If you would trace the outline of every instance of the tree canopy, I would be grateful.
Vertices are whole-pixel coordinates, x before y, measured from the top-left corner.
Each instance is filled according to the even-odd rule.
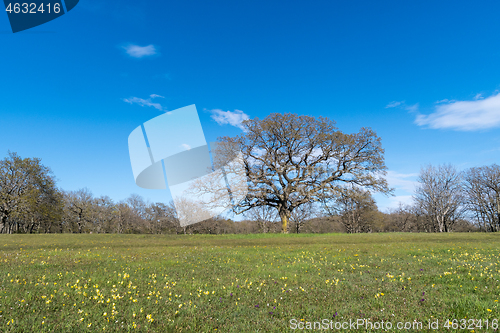
[[[282,222],[282,232],[288,233],[288,220],[295,209],[306,204],[335,198],[337,193],[348,183],[370,190],[385,193],[391,192],[384,177],[386,171],[381,140],[371,128],[361,128],[358,133],[350,134],[343,133],[335,126],[335,122],[329,118],[273,113],[263,119],[254,118],[243,122],[244,133],[235,137],[220,137],[214,159],[215,167],[223,167],[237,152],[241,152],[248,185],[248,192],[244,199],[233,208],[237,214],[261,206],[269,206],[276,209]],[[218,192],[213,186],[198,186],[200,192]],[[232,171],[226,169],[226,175]]]
[[[48,224],[62,213],[62,195],[56,187],[54,178],[50,169],[41,164],[41,160],[37,158],[22,158],[15,153],[9,152],[7,157],[0,161],[0,224],[1,232],[6,228],[10,232],[12,228],[22,229],[26,232],[42,226],[42,224]]]

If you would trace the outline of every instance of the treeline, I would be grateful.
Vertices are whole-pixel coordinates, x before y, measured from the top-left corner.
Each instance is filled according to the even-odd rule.
[[[87,188],[76,191],[63,191],[56,186],[52,172],[35,158],[21,158],[17,154],[9,152],[9,156],[0,162],[0,233],[117,233],[190,234],[197,233],[216,234],[239,233],[277,233],[282,232],[277,212],[270,207],[258,207],[245,214],[246,220],[236,222],[219,216],[185,227],[180,226],[173,203],[149,203],[137,194],[117,203],[107,196],[95,197]],[[496,164],[458,172],[453,166],[445,165],[436,167],[430,166],[421,170],[412,205],[401,205],[385,214],[379,211],[369,191],[357,187],[345,188],[338,192],[336,199],[327,203],[310,203],[297,207],[290,216],[289,231],[294,233],[363,232],[430,232],[479,231],[496,232],[500,230],[500,167]]]
[[[359,188],[354,188],[347,191],[340,191],[333,207],[326,206],[330,216],[336,216],[347,232],[401,231],[406,232],[434,232],[473,231],[496,232],[500,231],[500,166],[494,164],[490,166],[474,167],[461,172],[451,165],[428,166],[421,169],[413,197],[412,204],[399,204],[398,208],[384,214],[378,211],[374,201],[369,192]]]

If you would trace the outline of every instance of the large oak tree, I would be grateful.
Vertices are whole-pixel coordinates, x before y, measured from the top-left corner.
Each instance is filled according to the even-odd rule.
[[[281,220],[283,233],[288,233],[288,222],[292,212],[298,207],[313,202],[334,198],[338,191],[348,183],[370,190],[385,193],[391,192],[384,177],[386,169],[381,140],[371,128],[361,128],[358,133],[350,134],[343,133],[335,126],[335,122],[328,118],[273,113],[263,119],[254,118],[243,122],[244,133],[235,137],[220,137],[214,153],[214,168],[225,168],[225,176],[231,179],[230,173],[238,174],[242,170],[228,170],[227,165],[240,151],[242,158],[248,187],[243,189],[247,194],[233,209],[238,214],[262,206],[270,206],[277,210]],[[199,183],[196,188],[200,194],[214,193],[214,201],[222,197],[220,192],[227,189],[214,186],[218,181],[213,181],[208,185]],[[237,188],[231,187],[230,191],[237,192]]]

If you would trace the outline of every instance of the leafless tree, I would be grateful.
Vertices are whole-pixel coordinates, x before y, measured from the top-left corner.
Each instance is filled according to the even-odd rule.
[[[176,214],[176,218],[178,219],[181,229],[182,227],[185,234],[189,226],[196,223],[210,219],[213,215],[213,213],[205,207],[198,202],[186,197],[178,197],[174,198],[174,202]]]
[[[296,208],[291,212],[290,217],[290,221],[294,225],[296,234],[300,233],[305,222],[311,219],[319,216],[319,211],[317,206],[314,202],[309,202]]]
[[[116,217],[116,207],[111,198],[107,196],[103,196],[94,199],[91,203],[92,225],[93,232],[100,233],[107,233],[112,232]]]
[[[123,202],[129,207],[130,211],[127,214],[129,217],[127,221],[127,229],[123,232],[128,233],[152,233],[152,222],[148,215],[148,207],[150,206],[150,202],[146,201],[142,196],[136,194],[132,194]]]
[[[176,229],[179,224],[176,217],[175,207],[171,204],[172,205],[168,205],[163,203],[155,203],[149,205],[146,209],[147,217],[149,224],[150,232],[158,234],[167,233],[175,233]]]
[[[397,208],[390,210],[388,214],[388,218],[391,230],[389,231],[396,231],[409,232],[416,231],[417,229],[416,217],[413,205],[408,204],[404,204],[400,202]]]
[[[464,199],[462,187],[462,178],[460,173],[452,165],[441,165],[437,167],[431,166],[421,169],[418,181],[420,183],[417,187],[414,195],[414,199],[418,208],[422,213],[432,224],[433,231],[442,232],[447,232],[452,231],[453,224],[464,214]]]
[[[356,134],[346,134],[336,129],[334,121],[324,117],[299,116],[295,114],[283,114],[273,113],[261,121],[257,118],[243,121],[244,134],[236,137],[220,137],[218,143],[219,151],[214,160],[215,167],[222,167],[235,156],[236,152],[242,152],[244,173],[248,181],[247,196],[233,208],[237,215],[259,206],[270,206],[276,210],[281,220],[283,233],[288,233],[288,222],[293,211],[302,205],[319,200],[336,192],[338,187],[346,183],[350,183],[384,193],[391,192],[384,177],[386,168],[380,139],[373,130],[364,127]],[[223,186],[218,188],[212,185],[200,189],[199,193],[214,192],[219,198],[228,189]],[[226,172],[225,176],[233,172]]]
[[[245,216],[252,220],[257,222],[259,225],[259,229],[264,233],[269,232],[271,224],[275,222],[278,217],[275,209],[269,206],[257,206],[246,212]]]
[[[328,216],[340,216],[340,221],[344,226],[347,232],[347,233],[372,232],[372,227],[370,223],[370,214],[377,211],[377,208],[374,200],[370,192],[357,186],[348,186],[337,190],[333,198],[323,201],[323,207]]]
[[[139,219],[133,212],[131,208],[126,202],[120,202],[115,205],[115,221],[114,225],[113,232],[121,234],[124,233],[129,233],[133,230],[131,226],[134,220]]]
[[[93,218],[95,214],[93,207],[94,200],[93,195],[87,187],[79,190],[66,192],[64,194],[64,200],[65,204],[64,211],[64,221],[68,229],[72,232],[82,233],[87,225],[93,223]]]
[[[495,232],[500,231],[500,166],[494,164],[490,166],[476,167],[467,170],[464,175],[465,183],[465,188],[467,207],[479,225],[482,230]]]

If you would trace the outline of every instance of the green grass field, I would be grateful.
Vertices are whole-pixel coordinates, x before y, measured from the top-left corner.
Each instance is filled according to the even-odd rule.
[[[494,331],[500,316],[500,234],[414,234],[392,233],[391,234],[269,235],[90,235],[57,234],[0,236],[0,331],[5,332],[128,332],[271,332],[302,331],[320,323],[323,330],[363,332],[381,330],[375,325],[392,325],[391,331],[431,331],[435,332],[460,331]],[[354,329],[345,325],[349,320],[365,324]],[[429,322],[439,325],[437,329],[428,329]]]

